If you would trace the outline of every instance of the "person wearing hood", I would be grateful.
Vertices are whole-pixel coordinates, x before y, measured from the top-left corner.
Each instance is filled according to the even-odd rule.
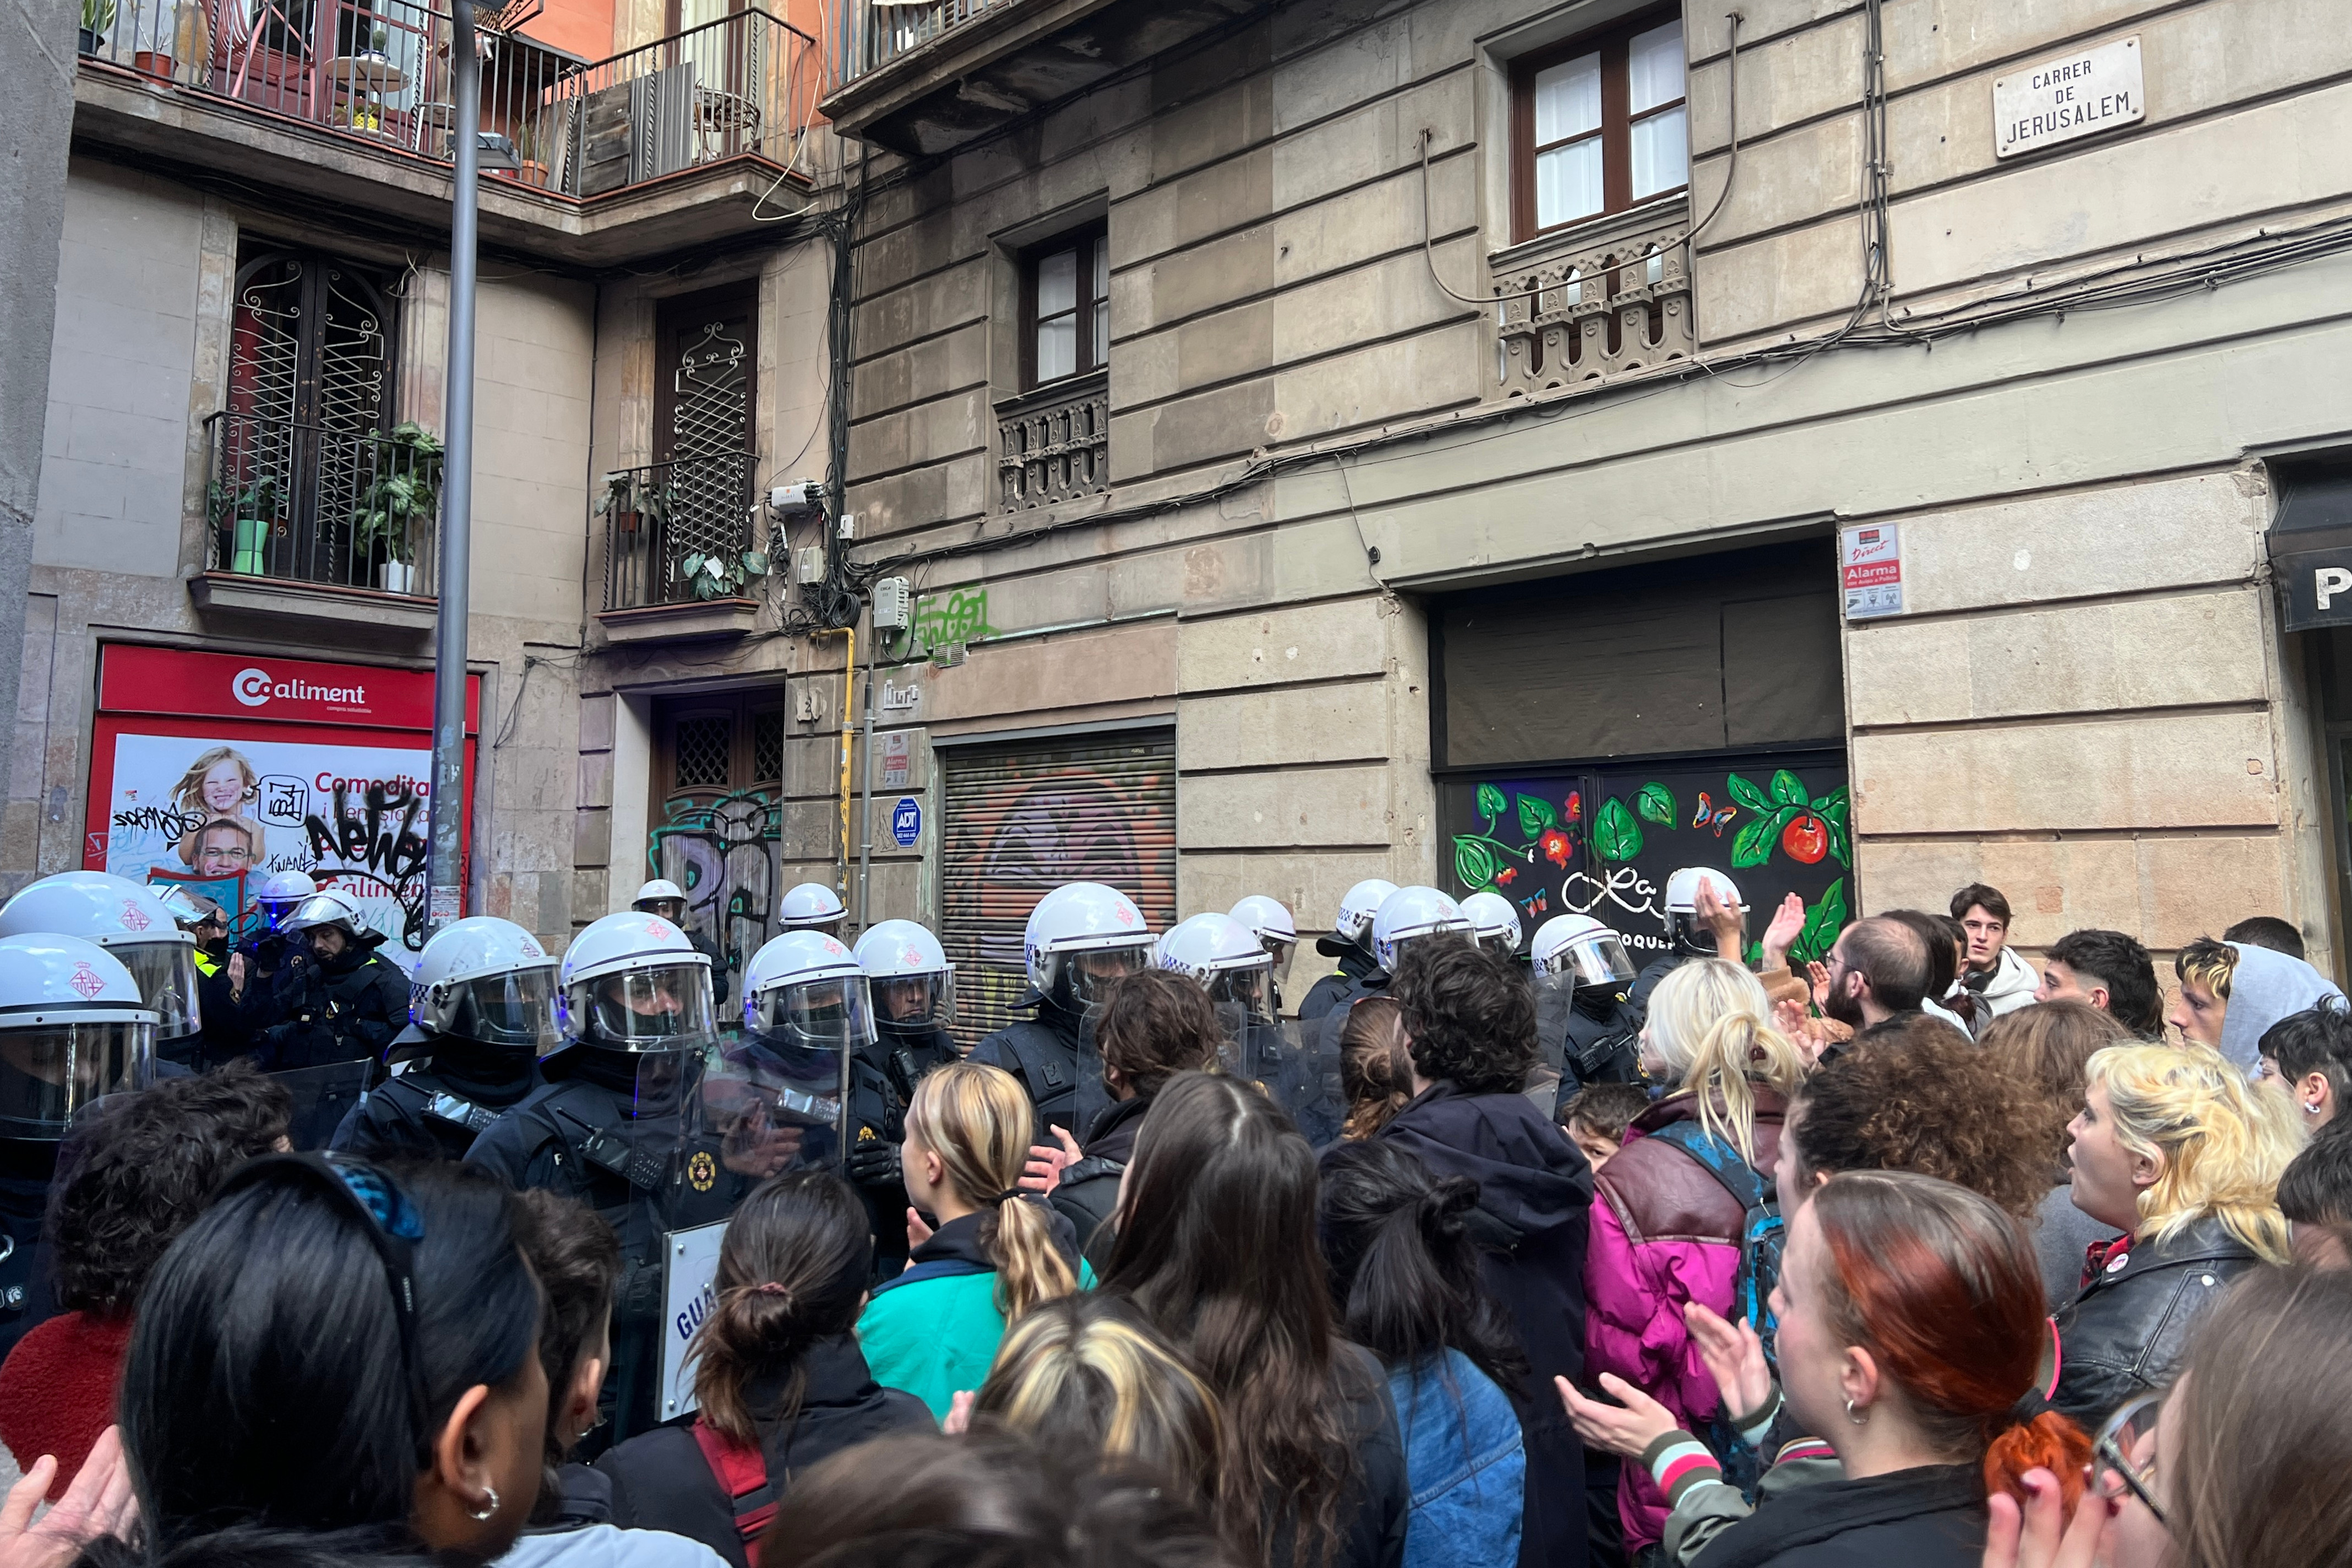
[[[1297,1016],[1302,1025],[1317,1021],[1336,1011],[1341,1012],[1359,996],[1386,984],[1388,977],[1370,950],[1371,924],[1381,901],[1399,889],[1396,884],[1381,879],[1368,879],[1352,886],[1342,900],[1330,934],[1317,940],[1317,952],[1338,962],[1338,969],[1318,980],[1300,1004]]]
[[[1034,1017],[1016,1022],[980,1041],[967,1059],[1010,1072],[1028,1097],[1036,1115],[1035,1142],[1051,1147],[1055,1127],[1081,1141],[1109,1104],[1091,1026],[1112,983],[1149,964],[1155,938],[1134,903],[1116,889],[1100,883],[1073,882],[1055,888],[1040,900],[1025,922],[1024,948],[1031,990],[1016,1006],[1034,1008]]]
[[[1479,1187],[1469,1227],[1480,1245],[1485,1282],[1511,1319],[1529,1370],[1517,1391],[1525,1420],[1526,1500],[1519,1563],[1549,1568],[1579,1568],[1588,1560],[1583,1447],[1552,1391],[1554,1378],[1582,1376],[1586,1311],[1582,1283],[1594,1181],[1583,1157],[1521,1090],[1538,1057],[1535,995],[1512,962],[1462,937],[1437,935],[1408,945],[1391,987],[1408,1039],[1414,1098],[1375,1134],[1415,1154],[1438,1176],[1465,1176]]]
[[[281,1072],[379,1057],[408,1022],[409,981],[404,973],[376,951],[384,938],[370,927],[349,894],[331,887],[306,899],[285,921],[289,938],[307,948],[309,963],[289,963],[278,975],[274,1009],[279,1020],[260,1032],[257,1055],[269,1070]]]
[[[2260,1066],[2262,1035],[2281,1019],[2325,1002],[2346,1005],[2345,993],[2305,962],[2263,946],[2200,937],[2184,946],[2174,958],[2180,992],[2166,1019],[2189,1043],[2212,1047],[2239,1068],[2252,1075]]]
[[[374,1161],[399,1155],[459,1160],[499,1116],[543,1083],[537,1060],[558,1047],[557,960],[519,924],[498,917],[475,915],[446,925],[427,942],[417,967],[410,1026],[394,1038],[388,1051],[393,1076],[351,1109],[329,1141],[329,1149]]]
[[[2006,943],[2011,915],[2011,906],[2001,891],[1981,883],[1960,888],[1950,900],[1951,917],[1959,922],[1967,936],[1967,955],[1958,983],[1983,1004],[1984,1016],[1976,1021],[1979,1035],[1990,1019],[2033,1003],[2040,980],[2032,966]]]

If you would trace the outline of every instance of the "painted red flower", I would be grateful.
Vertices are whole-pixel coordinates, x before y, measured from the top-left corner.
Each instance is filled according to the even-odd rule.
[[[1572,822],[1581,819],[1581,799],[1580,791],[1570,793],[1566,801],[1566,819]]]
[[[1499,885],[1507,885],[1516,879],[1517,868],[1504,868],[1496,871],[1495,880]]]
[[[1539,847],[1544,857],[1557,866],[1564,868],[1568,865],[1571,850],[1571,842],[1568,834],[1556,828],[1543,832],[1539,840]]]

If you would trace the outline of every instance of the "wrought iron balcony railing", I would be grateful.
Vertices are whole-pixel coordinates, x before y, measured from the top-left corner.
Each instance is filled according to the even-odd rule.
[[[216,572],[432,596],[443,470],[442,448],[432,434],[408,424],[389,434],[356,433],[224,411],[206,418],[208,569]]]
[[[1032,510],[1108,490],[1108,375],[1099,374],[1048,386],[998,405],[999,438],[1000,511]]]
[[[649,465],[606,474],[597,506],[606,523],[606,611],[745,596],[768,570],[754,536],[751,500],[755,457],[748,453],[729,453]]]
[[[821,59],[810,37],[761,9],[750,8],[592,64],[520,34],[485,33],[480,128],[507,138],[520,167],[488,174],[574,197],[593,195],[740,154],[755,153],[789,165],[813,111]],[[361,139],[381,149],[446,164],[452,158],[453,94],[448,63],[450,18],[413,0],[83,0],[82,57]]]
[[[1650,220],[1551,247],[1521,247],[1493,276],[1494,292],[1505,303],[1498,314],[1497,372],[1503,395],[1524,395],[1607,377],[1688,357],[1695,352],[1685,214],[1677,207],[1670,221]]]
[[[1000,9],[1019,0],[919,0],[915,3],[881,3],[870,7],[862,24],[864,36],[851,63],[850,77],[866,73],[920,47],[989,11]]]

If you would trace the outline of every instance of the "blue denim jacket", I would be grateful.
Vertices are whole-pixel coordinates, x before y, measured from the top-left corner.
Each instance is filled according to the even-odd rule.
[[[1390,1372],[1389,1380],[1406,1453],[1411,1507],[1403,1568],[1491,1568],[1515,1563],[1519,1555],[1526,1462],[1519,1422],[1507,1397],[1461,1352],[1448,1350],[1443,1368],[1433,1360]]]

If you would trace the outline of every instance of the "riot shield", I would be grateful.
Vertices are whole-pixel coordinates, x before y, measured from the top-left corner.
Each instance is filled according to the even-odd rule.
[[[1532,979],[1537,1008],[1537,1034],[1541,1067],[1549,1068],[1556,1080],[1564,1069],[1570,1016],[1572,1010],[1574,994],[1573,985],[1559,977],[1538,976]]]
[[[1345,1014],[1335,1014],[1302,1026],[1297,1019],[1254,1023],[1244,1029],[1238,1047],[1248,1076],[1287,1112],[1311,1144],[1319,1150],[1338,1141],[1348,1106],[1340,1078],[1339,1039]]]
[[[717,1142],[719,1157],[727,1170],[755,1183],[787,1170],[813,1166],[839,1170],[846,1151],[850,1090],[850,1052],[835,1047],[813,1047],[776,1035],[749,1035],[717,1050],[696,1099],[699,1131]]]
[[[1112,1102],[1104,1077],[1103,1064],[1091,1011],[1081,1025],[1076,1063],[1077,1082],[1074,1092],[1072,1112],[1074,1131],[1081,1140],[1092,1137],[1098,1120]],[[1056,1142],[1050,1131],[1041,1130],[1042,1140],[1049,1145]]]
[[[308,1152],[324,1149],[343,1119],[369,1089],[377,1065],[373,1058],[274,1072],[269,1076],[287,1089],[292,1104],[288,1133],[294,1151]]]

